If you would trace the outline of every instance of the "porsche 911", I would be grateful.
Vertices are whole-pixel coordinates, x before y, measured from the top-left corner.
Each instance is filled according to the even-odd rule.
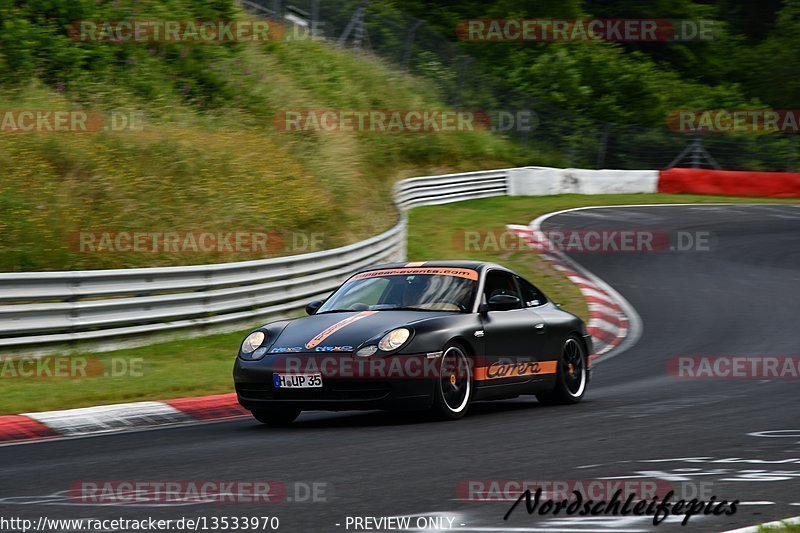
[[[351,410],[396,409],[425,411],[439,419],[455,420],[464,416],[472,402],[535,395],[541,404],[575,404],[584,397],[590,376],[589,359],[593,344],[582,320],[548,299],[535,285],[509,269],[497,264],[465,261],[432,261],[376,265],[354,274],[325,299],[311,302],[306,306],[307,317],[271,322],[249,333],[240,346],[233,373],[238,400],[258,421],[273,425],[291,424],[303,410]]]

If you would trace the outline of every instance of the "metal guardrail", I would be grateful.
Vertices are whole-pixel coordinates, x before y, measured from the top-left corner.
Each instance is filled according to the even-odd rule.
[[[434,205],[472,199],[506,195],[508,191],[507,179],[510,169],[504,169],[458,174],[454,174],[426,177],[412,178],[400,181],[395,188],[395,201],[400,208],[405,209],[426,205]]]
[[[327,295],[351,274],[368,265],[405,259],[406,233],[406,210],[417,206],[432,205],[507,194],[508,169],[405,179],[395,186],[395,201],[400,211],[399,221],[394,227],[372,238],[343,247],[306,254],[253,261],[179,267],[50,272],[0,273],[0,352],[33,351],[39,353],[88,347],[101,350],[152,342],[154,336],[189,330],[189,334],[231,330],[267,320],[297,314],[309,300]]]

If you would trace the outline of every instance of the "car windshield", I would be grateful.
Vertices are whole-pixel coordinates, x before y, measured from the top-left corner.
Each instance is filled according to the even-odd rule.
[[[441,267],[429,268],[395,268],[362,272],[352,277],[327,299],[316,313],[373,310],[415,310],[461,312],[469,312],[477,284],[478,272],[470,269]]]

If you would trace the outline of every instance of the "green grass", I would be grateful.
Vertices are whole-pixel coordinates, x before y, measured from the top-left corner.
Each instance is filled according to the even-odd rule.
[[[77,360],[89,359],[88,369],[100,368],[104,371],[124,367],[135,370],[130,374],[117,377],[53,378],[49,377],[33,378],[11,377],[12,371],[5,371],[1,377],[3,392],[2,414],[62,409],[103,404],[197,396],[232,391],[232,366],[237,348],[243,339],[245,331],[163,343],[131,349],[95,354],[82,353],[70,355]]]
[[[163,343],[144,347],[92,355],[109,368],[113,359],[128,361],[142,359],[142,376],[90,377],[79,379],[55,378],[1,378],[3,390],[2,414],[60,409],[101,404],[213,394],[232,391],[231,369],[238,345],[246,332],[238,332]],[[586,318],[587,312],[583,300],[574,285],[531,252],[463,252],[454,241],[454,235],[463,230],[502,230],[509,223],[526,224],[540,214],[578,206],[656,203],[709,203],[720,202],[743,203],[762,201],[746,198],[676,195],[608,195],[598,196],[562,195],[549,197],[500,197],[413,209],[410,213],[408,259],[414,261],[437,259],[469,259],[493,261],[508,266],[533,281],[553,299],[563,304],[564,308]],[[796,200],[763,200],[778,203],[796,203]],[[81,358],[90,354],[76,354]]]
[[[758,531],[765,533],[800,533],[800,523],[791,523],[785,522],[783,525],[775,527],[767,527],[761,526]]]

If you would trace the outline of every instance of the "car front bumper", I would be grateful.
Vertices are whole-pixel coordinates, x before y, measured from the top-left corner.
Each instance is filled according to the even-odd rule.
[[[275,405],[285,405],[307,410],[323,410],[426,409],[432,405],[436,379],[431,373],[432,366],[425,355],[400,355],[378,356],[383,362],[370,358],[358,358],[347,352],[346,354],[312,354],[268,355],[260,361],[247,361],[237,357],[233,373],[237,399],[242,406],[251,411]],[[277,388],[272,377],[276,373],[322,374],[322,388]]]

